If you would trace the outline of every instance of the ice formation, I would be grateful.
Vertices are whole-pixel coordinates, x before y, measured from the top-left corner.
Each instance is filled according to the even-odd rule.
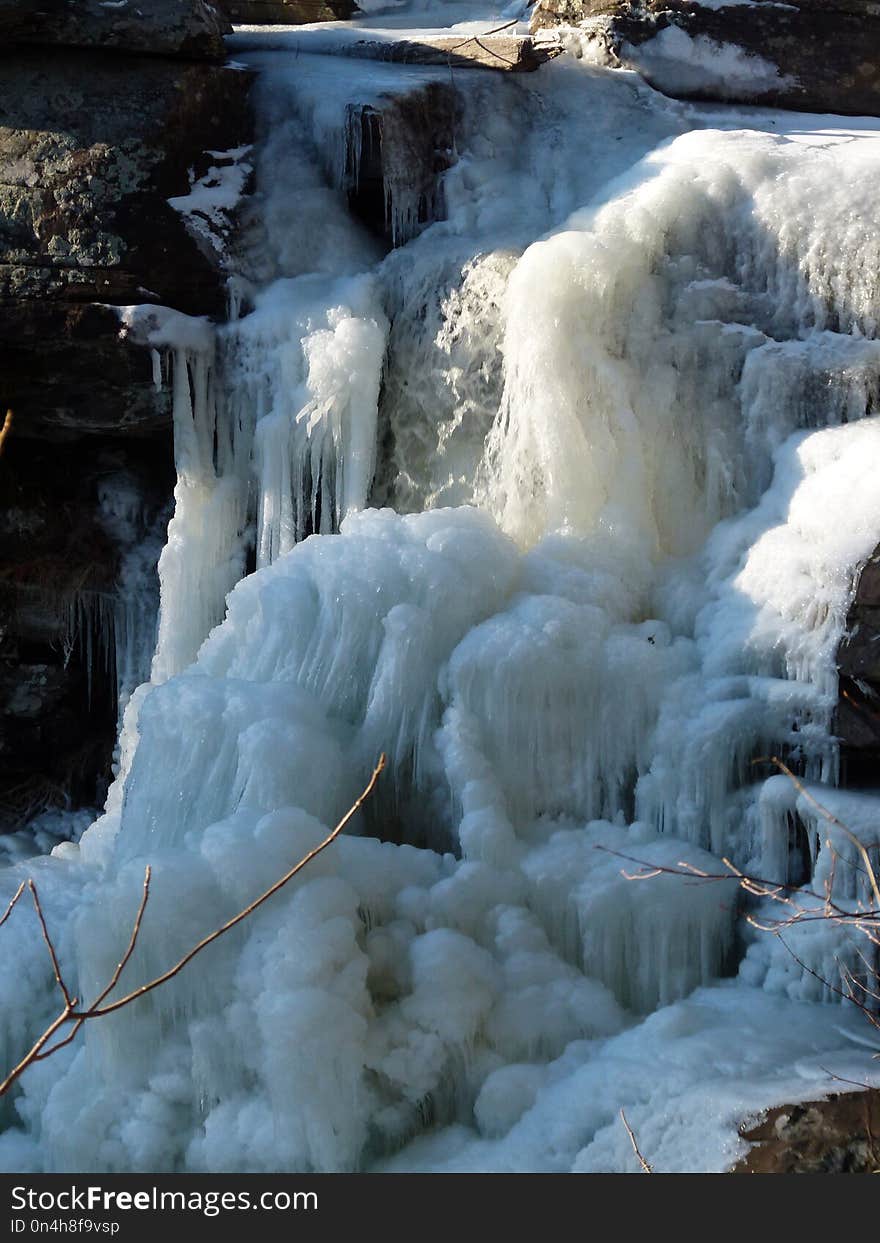
[[[741,942],[735,881],[699,884],[673,874],[629,881],[621,854],[654,868],[723,870],[719,855],[778,876],[832,883],[841,902],[865,896],[832,865],[832,836],[811,799],[751,761],[782,752],[861,841],[876,842],[876,798],[835,792],[835,654],[859,568],[880,541],[876,184],[880,137],[869,124],[691,109],[662,100],[632,78],[561,57],[529,82],[462,74],[457,159],[444,177],[445,216],[387,255],[345,212],[344,181],[331,176],[350,143],[352,109],[435,79],[435,72],[287,54],[279,33],[235,39],[261,72],[263,132],[230,323],[222,328],[151,307],[122,311],[123,328],[155,352],[157,382],[173,385],[178,485],[160,565],[161,609],[151,675],[126,706],[119,772],[104,814],[83,836],[33,865],[65,967],[80,996],[98,992],[126,943],[146,863],[153,867],[153,892],[128,982],[156,974],[280,875],[348,809],[382,750],[390,766],[356,825],[265,908],[174,980],[29,1071],[4,1109],[3,1168],[79,1170],[631,1170],[621,1105],[659,1169],[723,1169],[738,1155],[737,1123],[767,1105],[821,1093],[829,1060],[841,1076],[866,1077],[858,1015],[826,1005],[815,980],[767,938]],[[53,1011],[52,979],[22,909],[2,931],[14,944],[0,970],[0,1048],[8,1065]],[[841,949],[826,929],[803,936],[797,953],[821,975]],[[0,872],[0,897],[15,890],[21,870]]]
[[[639,46],[624,43],[623,50],[629,63],[643,70],[658,89],[684,93],[710,90],[724,98],[735,97],[737,91],[745,89],[759,97],[793,86],[797,80],[781,74],[775,64],[732,43],[721,43],[704,34],[693,36],[673,24]]]

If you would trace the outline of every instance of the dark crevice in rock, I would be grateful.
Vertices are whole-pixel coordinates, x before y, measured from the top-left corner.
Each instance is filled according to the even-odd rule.
[[[390,247],[404,244],[430,224],[445,218],[446,209],[442,176],[456,161],[455,133],[461,118],[461,100],[453,85],[432,81],[421,88],[398,96],[389,96],[382,106],[350,105],[347,123],[349,138],[344,183],[352,213]]]
[[[110,437],[75,441],[62,447],[35,439],[9,439],[0,467],[0,827],[9,828],[44,806],[94,804],[109,779],[117,719],[116,682],[113,661],[113,610],[120,559],[126,547],[102,513],[101,489],[122,476],[150,522],[166,505],[175,479],[169,437],[136,440]]]

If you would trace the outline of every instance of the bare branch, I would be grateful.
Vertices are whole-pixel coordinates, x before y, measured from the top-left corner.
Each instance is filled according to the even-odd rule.
[[[13,897],[8,904],[6,909],[0,921],[0,928],[7,921],[13,910],[23,893],[26,886],[26,881],[22,881]]]
[[[70,1018],[71,1010],[66,1006],[58,1016],[43,1033],[22,1060],[9,1073],[0,1085],[0,1097],[2,1097],[27,1068],[36,1061],[40,1052],[48,1042],[66,1021]],[[76,1005],[77,999],[73,998],[70,1005]]]
[[[448,49],[450,53],[454,52],[464,46],[471,42],[475,42],[479,43],[479,39],[488,37],[502,32],[516,26],[518,19],[513,19],[503,24],[486,31],[479,32],[479,35],[468,36],[459,43]]]
[[[11,432],[13,423],[13,411],[9,408],[6,413],[2,428],[0,428],[0,455],[2,455],[5,442]]]
[[[646,1160],[640,1150],[634,1133],[627,1121],[623,1108],[620,1108],[619,1115],[629,1137],[634,1152],[639,1162],[644,1173],[649,1174],[653,1173],[653,1167]]]
[[[880,1030],[880,1021],[875,1003],[880,1001],[880,968],[855,946],[855,952],[866,971],[864,981],[845,963],[835,958],[842,987],[827,979],[800,958],[782,935],[783,931],[800,924],[820,921],[851,929],[866,937],[873,946],[880,947],[880,888],[868,849],[841,820],[819,802],[786,765],[776,757],[753,762],[774,764],[807,800],[856,847],[862,864],[842,856],[830,839],[824,843],[831,857],[830,875],[825,878],[823,893],[791,883],[783,883],[745,873],[726,858],[722,860],[727,873],[709,873],[684,861],[673,866],[655,865],[643,859],[602,846],[596,848],[637,865],[640,870],[636,874],[622,869],[621,875],[630,880],[648,879],[664,874],[704,882],[735,879],[743,891],[759,899],[777,903],[786,910],[780,919],[758,918],[753,912],[746,912],[745,921],[758,930],[776,935],[787,952],[803,971],[813,977],[826,989],[857,1007],[875,1029]],[[868,878],[874,902],[856,901],[848,909],[831,899],[839,863]]]
[[[824,1066],[819,1067],[824,1073],[828,1074],[831,1079],[836,1081],[854,1086],[869,1091],[873,1090],[869,1084],[839,1076]]]
[[[142,899],[133,926],[132,931],[128,945],[110,980],[105,988],[89,1009],[94,1009],[108,996],[117,983],[135,948],[149,896],[152,868],[147,864],[144,877]]]
[[[123,997],[106,1006],[96,1006],[73,1017],[79,1018],[91,1018],[105,1015],[121,1008],[172,979],[197,955],[227,932],[247,918],[281,889],[310,862],[336,839],[370,795],[387,761],[382,754],[366,788],[343,818],[325,839],[253,902],[216,930],[204,938],[167,971]]]
[[[22,882],[0,921],[0,926],[6,921],[25,889],[29,888],[52,964],[56,982],[64,998],[64,1007],[31,1048],[0,1084],[0,1096],[4,1095],[29,1066],[52,1055],[72,1041],[86,1021],[104,1016],[122,1008],[174,978],[204,949],[247,918],[272,897],[338,837],[371,794],[386,763],[385,754],[381,755],[365,789],[331,832],[277,881],[246,907],[191,948],[173,967],[108,1005],[102,1004],[118,983],[133,954],[140,935],[150,893],[151,867],[146,868],[141,899],[126,949],[107,984],[88,1008],[81,1011],[75,1010],[80,1000],[71,996],[64,981],[53,943],[48,930],[33,880]],[[53,1045],[49,1043],[67,1022],[73,1023],[71,1030]]]
[[[798,913],[791,917],[791,922],[800,922],[810,919],[831,919],[842,924],[857,925],[861,931],[872,923],[880,923],[880,909],[866,908],[855,912],[847,910],[812,890],[792,883],[781,883],[744,873],[738,869],[727,859],[721,860],[729,870],[722,873],[695,872],[693,868],[681,863],[674,866],[653,864],[645,860],[596,844],[594,848],[639,866],[643,870],[635,874],[622,870],[621,875],[628,880],[651,879],[660,874],[681,877],[695,884],[736,880],[744,890],[758,897],[771,899],[790,907]],[[788,894],[812,898],[821,904],[815,910],[798,906]]]
[[[55,949],[44,918],[36,887],[32,879],[28,879],[27,883],[41,928],[42,934],[52,963],[55,979],[64,999],[65,1006],[68,1011],[72,1008],[71,996],[63,978]]]
[[[139,934],[150,891],[151,868],[148,864],[145,870],[142,899],[134,923],[128,945],[109,982],[89,1008],[90,1011],[96,1010],[117,984],[135,948]],[[72,1029],[64,1039],[39,1053],[34,1060],[42,1060],[50,1056],[73,1040],[86,1020],[86,1016],[80,1016],[76,1021]]]
[[[800,967],[832,992],[855,1005],[860,1009],[871,1024],[880,1030],[880,1022],[863,1003],[858,1002],[850,993],[837,987],[805,963],[792,949],[785,940],[780,931],[776,930],[776,934],[782,945]]]
[[[816,808],[825,819],[836,826],[858,850],[870,882],[876,905],[880,910],[880,885],[867,849],[857,836],[827,808],[817,800],[787,765],[776,756],[772,756],[769,761],[785,774],[803,797]]]

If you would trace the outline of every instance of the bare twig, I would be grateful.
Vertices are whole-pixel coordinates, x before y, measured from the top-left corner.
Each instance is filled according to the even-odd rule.
[[[75,1017],[92,1018],[107,1014],[117,1010],[174,978],[196,955],[249,916],[282,888],[301,870],[336,839],[372,792],[387,761],[382,754],[366,788],[342,819],[326,838],[253,902],[216,930],[204,938],[167,971],[123,997],[106,1006],[95,1006]]]
[[[494,35],[517,25],[518,19],[514,19],[492,29],[469,36],[447,50],[449,55],[455,52],[471,43],[475,44],[488,54],[505,64],[515,66],[517,62],[501,55],[499,52],[483,43],[482,39]]]
[[[880,909],[864,908],[849,912],[832,901],[828,895],[821,896],[810,890],[787,884],[781,885],[744,873],[726,859],[721,860],[730,871],[723,873],[708,873],[699,871],[695,880],[695,869],[683,862],[674,866],[654,865],[630,855],[602,846],[595,846],[599,850],[639,865],[643,870],[636,874],[622,871],[621,875],[630,880],[651,879],[659,875],[674,875],[696,883],[704,883],[736,880],[745,892],[763,899],[769,899],[786,907],[790,913],[776,920],[761,920],[751,913],[745,914],[746,921],[758,930],[774,934],[796,963],[829,990],[857,1007],[873,1027],[880,1029],[880,1020],[866,1001],[858,999],[857,990],[872,1000],[878,995],[869,986],[856,979],[844,964],[837,962],[845,988],[840,988],[811,968],[797,955],[782,935],[783,931],[796,925],[820,921],[854,929],[877,945],[874,927],[880,927]],[[797,898],[801,897],[813,898],[818,904],[814,907],[801,905]],[[876,974],[876,969],[860,954],[869,971]]]
[[[789,779],[801,796],[807,801],[856,848],[861,863],[841,855],[829,838],[825,844],[831,858],[831,867],[821,894],[810,888],[792,883],[773,881],[743,872],[727,858],[721,860],[727,872],[710,873],[683,860],[672,866],[660,865],[602,846],[595,847],[638,866],[639,872],[621,871],[628,880],[646,880],[662,875],[674,875],[697,884],[735,879],[743,891],[757,898],[775,903],[785,909],[779,918],[758,918],[752,911],[745,914],[746,921],[757,929],[774,934],[797,965],[832,993],[856,1006],[875,1029],[880,1030],[876,1004],[880,999],[880,967],[854,946],[856,955],[866,969],[865,980],[859,979],[846,963],[836,959],[842,985],[835,984],[801,959],[782,934],[786,930],[800,924],[820,921],[851,929],[866,937],[873,946],[880,947],[880,885],[868,848],[837,816],[821,803],[782,760],[774,756],[757,759],[753,763],[772,764]],[[867,878],[872,899],[854,902],[847,908],[832,899],[838,865],[848,867]]]
[[[136,947],[150,895],[151,867],[146,867],[142,896],[127,946],[108,983],[88,1008],[78,1011],[79,999],[71,996],[62,975],[55,948],[48,930],[33,880],[24,881],[9,904],[0,924],[6,920],[27,886],[31,893],[37,915],[52,964],[56,982],[64,998],[64,1007],[21,1060],[0,1084],[1,1097],[34,1062],[47,1058],[71,1042],[86,1021],[102,1017],[126,1006],[174,978],[204,949],[247,918],[279,891],[339,836],[373,791],[387,761],[384,753],[379,759],[365,789],[331,832],[278,880],[241,911],[196,944],[171,968],[108,1005],[102,1004],[116,986]],[[73,1025],[69,1033],[53,1044],[49,1042],[68,1021]]]
[[[850,992],[837,987],[804,962],[795,952],[782,936],[781,931],[777,930],[776,934],[780,942],[797,964],[806,972],[835,994],[857,1006],[873,1026],[880,1031],[880,1021],[864,1003],[860,1003]]]
[[[479,42],[479,38],[485,38],[502,32],[516,26],[519,19],[513,19],[503,24],[488,30],[479,32],[479,35],[472,35],[465,38],[459,43],[452,46],[448,51],[453,52],[466,45],[471,42]]]
[[[0,428],[0,455],[2,455],[5,442],[11,432],[13,423],[13,411],[9,408],[6,413],[2,428]]]
[[[54,946],[50,936],[34,882],[30,878],[27,883],[41,929],[43,938],[50,956],[56,982],[63,997],[65,1006],[68,1010],[72,1008],[71,996],[64,981]]]
[[[683,878],[693,883],[716,882],[736,880],[744,890],[758,897],[768,898],[793,908],[799,913],[792,916],[789,922],[807,922],[817,919],[831,919],[842,924],[853,924],[862,929],[863,925],[880,924],[880,909],[866,908],[855,911],[849,911],[833,902],[824,894],[820,895],[813,890],[790,883],[780,883],[742,872],[726,858],[722,860],[728,871],[717,873],[703,872],[682,861],[675,865],[656,865],[632,855],[597,844],[594,848],[626,861],[637,864],[643,870],[638,873],[620,872],[626,880],[648,880],[660,875],[669,875]],[[787,893],[816,899],[821,905],[815,909],[798,907]]]
[[[26,886],[26,881],[22,881],[13,897],[8,904],[6,909],[0,921],[0,928],[7,921],[13,910],[23,893]]]
[[[841,1076],[831,1071],[825,1066],[818,1067],[833,1080],[869,1091],[872,1090],[871,1085]]]
[[[128,945],[109,982],[90,1007],[92,1011],[102,1003],[116,985],[135,948],[139,934],[150,891],[151,868],[148,864],[145,870],[142,899],[134,923]],[[71,1030],[64,1039],[39,1053],[34,1060],[44,1060],[66,1045],[72,1042],[86,1020],[86,1016],[79,1016]]]
[[[828,809],[818,801],[787,765],[776,756],[772,756],[769,761],[787,776],[797,790],[810,804],[814,806],[825,819],[839,829],[858,851],[869,879],[875,902],[880,910],[880,885],[867,849],[857,836]]]
[[[880,714],[873,710],[864,702],[855,698],[852,693],[842,686],[840,690],[841,697],[845,700],[859,713],[875,720],[880,720]]]
[[[70,1017],[71,1011],[66,1006],[57,1017],[46,1029],[29,1051],[0,1084],[0,1096],[4,1095],[17,1080],[37,1059],[40,1052],[56,1033]],[[73,998],[71,1003],[75,1005],[77,999]]]
[[[620,1108],[619,1115],[629,1137],[631,1145],[644,1173],[649,1174],[654,1173],[653,1168],[644,1157],[640,1150],[634,1133],[627,1121],[623,1108]]]

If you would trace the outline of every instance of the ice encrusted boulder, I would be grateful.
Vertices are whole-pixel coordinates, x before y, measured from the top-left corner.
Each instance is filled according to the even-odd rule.
[[[585,54],[604,64],[637,70],[654,87],[673,97],[766,105],[811,111],[875,115],[880,113],[880,3],[872,0],[698,0],[539,0],[532,19],[532,30],[561,26],[577,27]]]
[[[0,46],[31,44],[106,49],[216,60],[224,58],[223,34],[230,28],[226,18],[210,0],[148,0],[147,4],[132,0],[11,0],[0,0]]]

